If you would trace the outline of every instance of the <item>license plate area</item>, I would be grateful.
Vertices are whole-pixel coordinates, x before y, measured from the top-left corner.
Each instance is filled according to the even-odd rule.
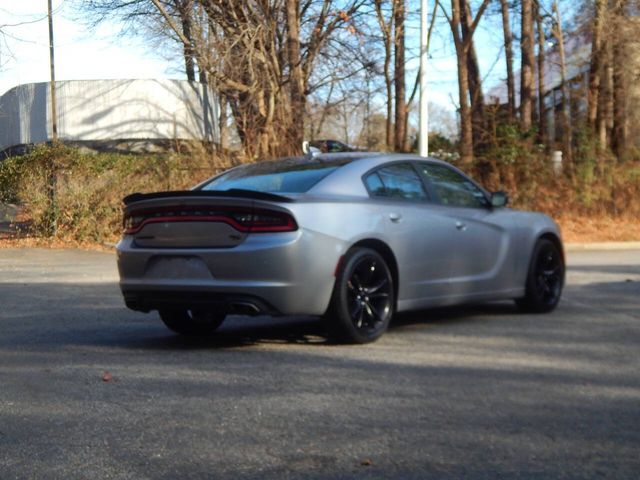
[[[213,277],[209,269],[203,260],[196,256],[155,256],[150,259],[145,270],[145,277],[157,279],[184,279],[193,280],[212,279]]]

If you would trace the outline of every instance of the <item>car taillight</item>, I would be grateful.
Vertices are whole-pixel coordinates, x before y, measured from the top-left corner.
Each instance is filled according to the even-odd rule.
[[[219,222],[228,224],[240,232],[249,233],[284,232],[297,230],[297,225],[293,217],[287,213],[273,210],[263,209],[258,210],[246,209],[199,207],[190,207],[151,209],[146,209],[125,213],[123,220],[124,234],[134,234],[138,232],[146,225],[154,223],[201,222]]]
[[[134,233],[140,229],[141,225],[145,218],[144,216],[140,215],[131,215],[125,214],[123,221],[124,232],[128,234],[130,233]]]
[[[286,213],[268,210],[255,210],[252,214],[250,218],[244,221],[243,225],[250,232],[275,232],[294,231],[297,229],[297,225],[292,216]]]

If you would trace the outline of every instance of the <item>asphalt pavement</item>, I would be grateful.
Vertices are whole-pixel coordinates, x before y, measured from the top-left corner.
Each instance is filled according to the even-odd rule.
[[[511,302],[419,312],[401,316],[382,340],[367,346],[346,346],[327,343],[321,323],[312,318],[229,318],[216,337],[206,340],[186,340],[171,334],[154,315],[126,311],[118,290],[114,254],[66,250],[0,249],[0,479],[276,479],[299,478],[487,479],[506,478],[543,479],[638,479],[640,470],[640,250],[570,251],[568,282],[560,308],[548,315],[520,315]]]

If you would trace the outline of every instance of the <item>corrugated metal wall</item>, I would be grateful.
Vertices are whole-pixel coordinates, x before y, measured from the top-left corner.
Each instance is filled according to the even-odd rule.
[[[180,139],[219,142],[218,115],[218,101],[203,84],[164,79],[160,80],[110,80],[64,81],[56,82],[56,90],[58,117],[58,130],[60,139],[69,141],[158,140]],[[51,118],[49,84],[45,83],[19,85],[0,97],[0,152],[16,146],[44,142],[51,139]]]

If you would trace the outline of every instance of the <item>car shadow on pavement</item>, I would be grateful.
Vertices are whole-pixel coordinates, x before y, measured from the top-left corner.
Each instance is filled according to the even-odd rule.
[[[230,316],[218,331],[207,337],[187,337],[173,334],[167,330],[165,336],[144,339],[140,338],[133,341],[135,347],[140,349],[142,342],[147,348],[172,349],[185,349],[232,348],[262,344],[296,344],[307,345],[338,346],[342,344],[330,336],[323,319],[315,317],[250,317]],[[512,303],[495,303],[415,311],[397,315],[390,326],[388,334],[402,331],[403,327],[422,324],[439,325],[466,323],[477,321],[479,316],[513,315],[517,310]],[[156,313],[150,313],[150,320],[163,327]]]
[[[252,317],[230,316],[218,332],[210,337],[190,338],[174,335],[164,326],[156,313],[144,314],[127,310],[124,306],[116,283],[3,283],[0,295],[0,347],[29,349],[62,348],[66,345],[168,350],[213,349],[235,348],[256,345],[282,344],[319,345],[328,346],[337,344],[329,338],[324,324],[320,319],[312,317]],[[531,317],[520,313],[511,301],[424,310],[397,315],[388,332],[388,336],[450,331],[464,332],[465,326],[478,322],[488,327],[499,323],[503,327],[518,327],[510,322],[511,315],[526,320]],[[588,308],[600,308],[604,305],[613,312],[636,316],[638,283],[609,282],[567,287],[567,294],[556,313],[539,317],[538,322],[552,320],[567,310],[584,311]],[[536,335],[535,330],[526,335]]]
[[[261,344],[340,345],[329,337],[324,322],[316,317],[254,317],[230,316],[215,334],[208,337],[192,338],[175,335],[163,325],[156,312],[147,314],[126,310],[116,284],[110,283],[4,283],[0,297],[3,311],[0,322],[0,346],[40,349],[44,347],[56,348],[66,345],[87,345],[136,349],[177,350],[234,348]],[[389,334],[402,331],[405,326],[424,324],[441,325],[478,321],[480,317],[512,314],[515,307],[510,303],[447,308],[399,314],[391,325]]]
[[[510,301],[504,302],[499,302],[468,304],[460,306],[445,307],[426,309],[400,313],[396,315],[390,329],[421,323],[426,323],[436,325],[458,323],[465,323],[477,320],[475,317],[482,316],[494,316],[513,315],[519,312],[514,302]]]
[[[277,318],[265,317],[246,317],[230,316],[219,330],[208,336],[193,337],[178,335],[166,329],[156,314],[152,312],[149,316],[150,326],[154,325],[154,334],[157,328],[162,329],[158,335],[125,339],[119,346],[165,350],[222,349],[271,344],[328,345],[333,343],[329,338],[321,320],[313,317],[281,317]]]

